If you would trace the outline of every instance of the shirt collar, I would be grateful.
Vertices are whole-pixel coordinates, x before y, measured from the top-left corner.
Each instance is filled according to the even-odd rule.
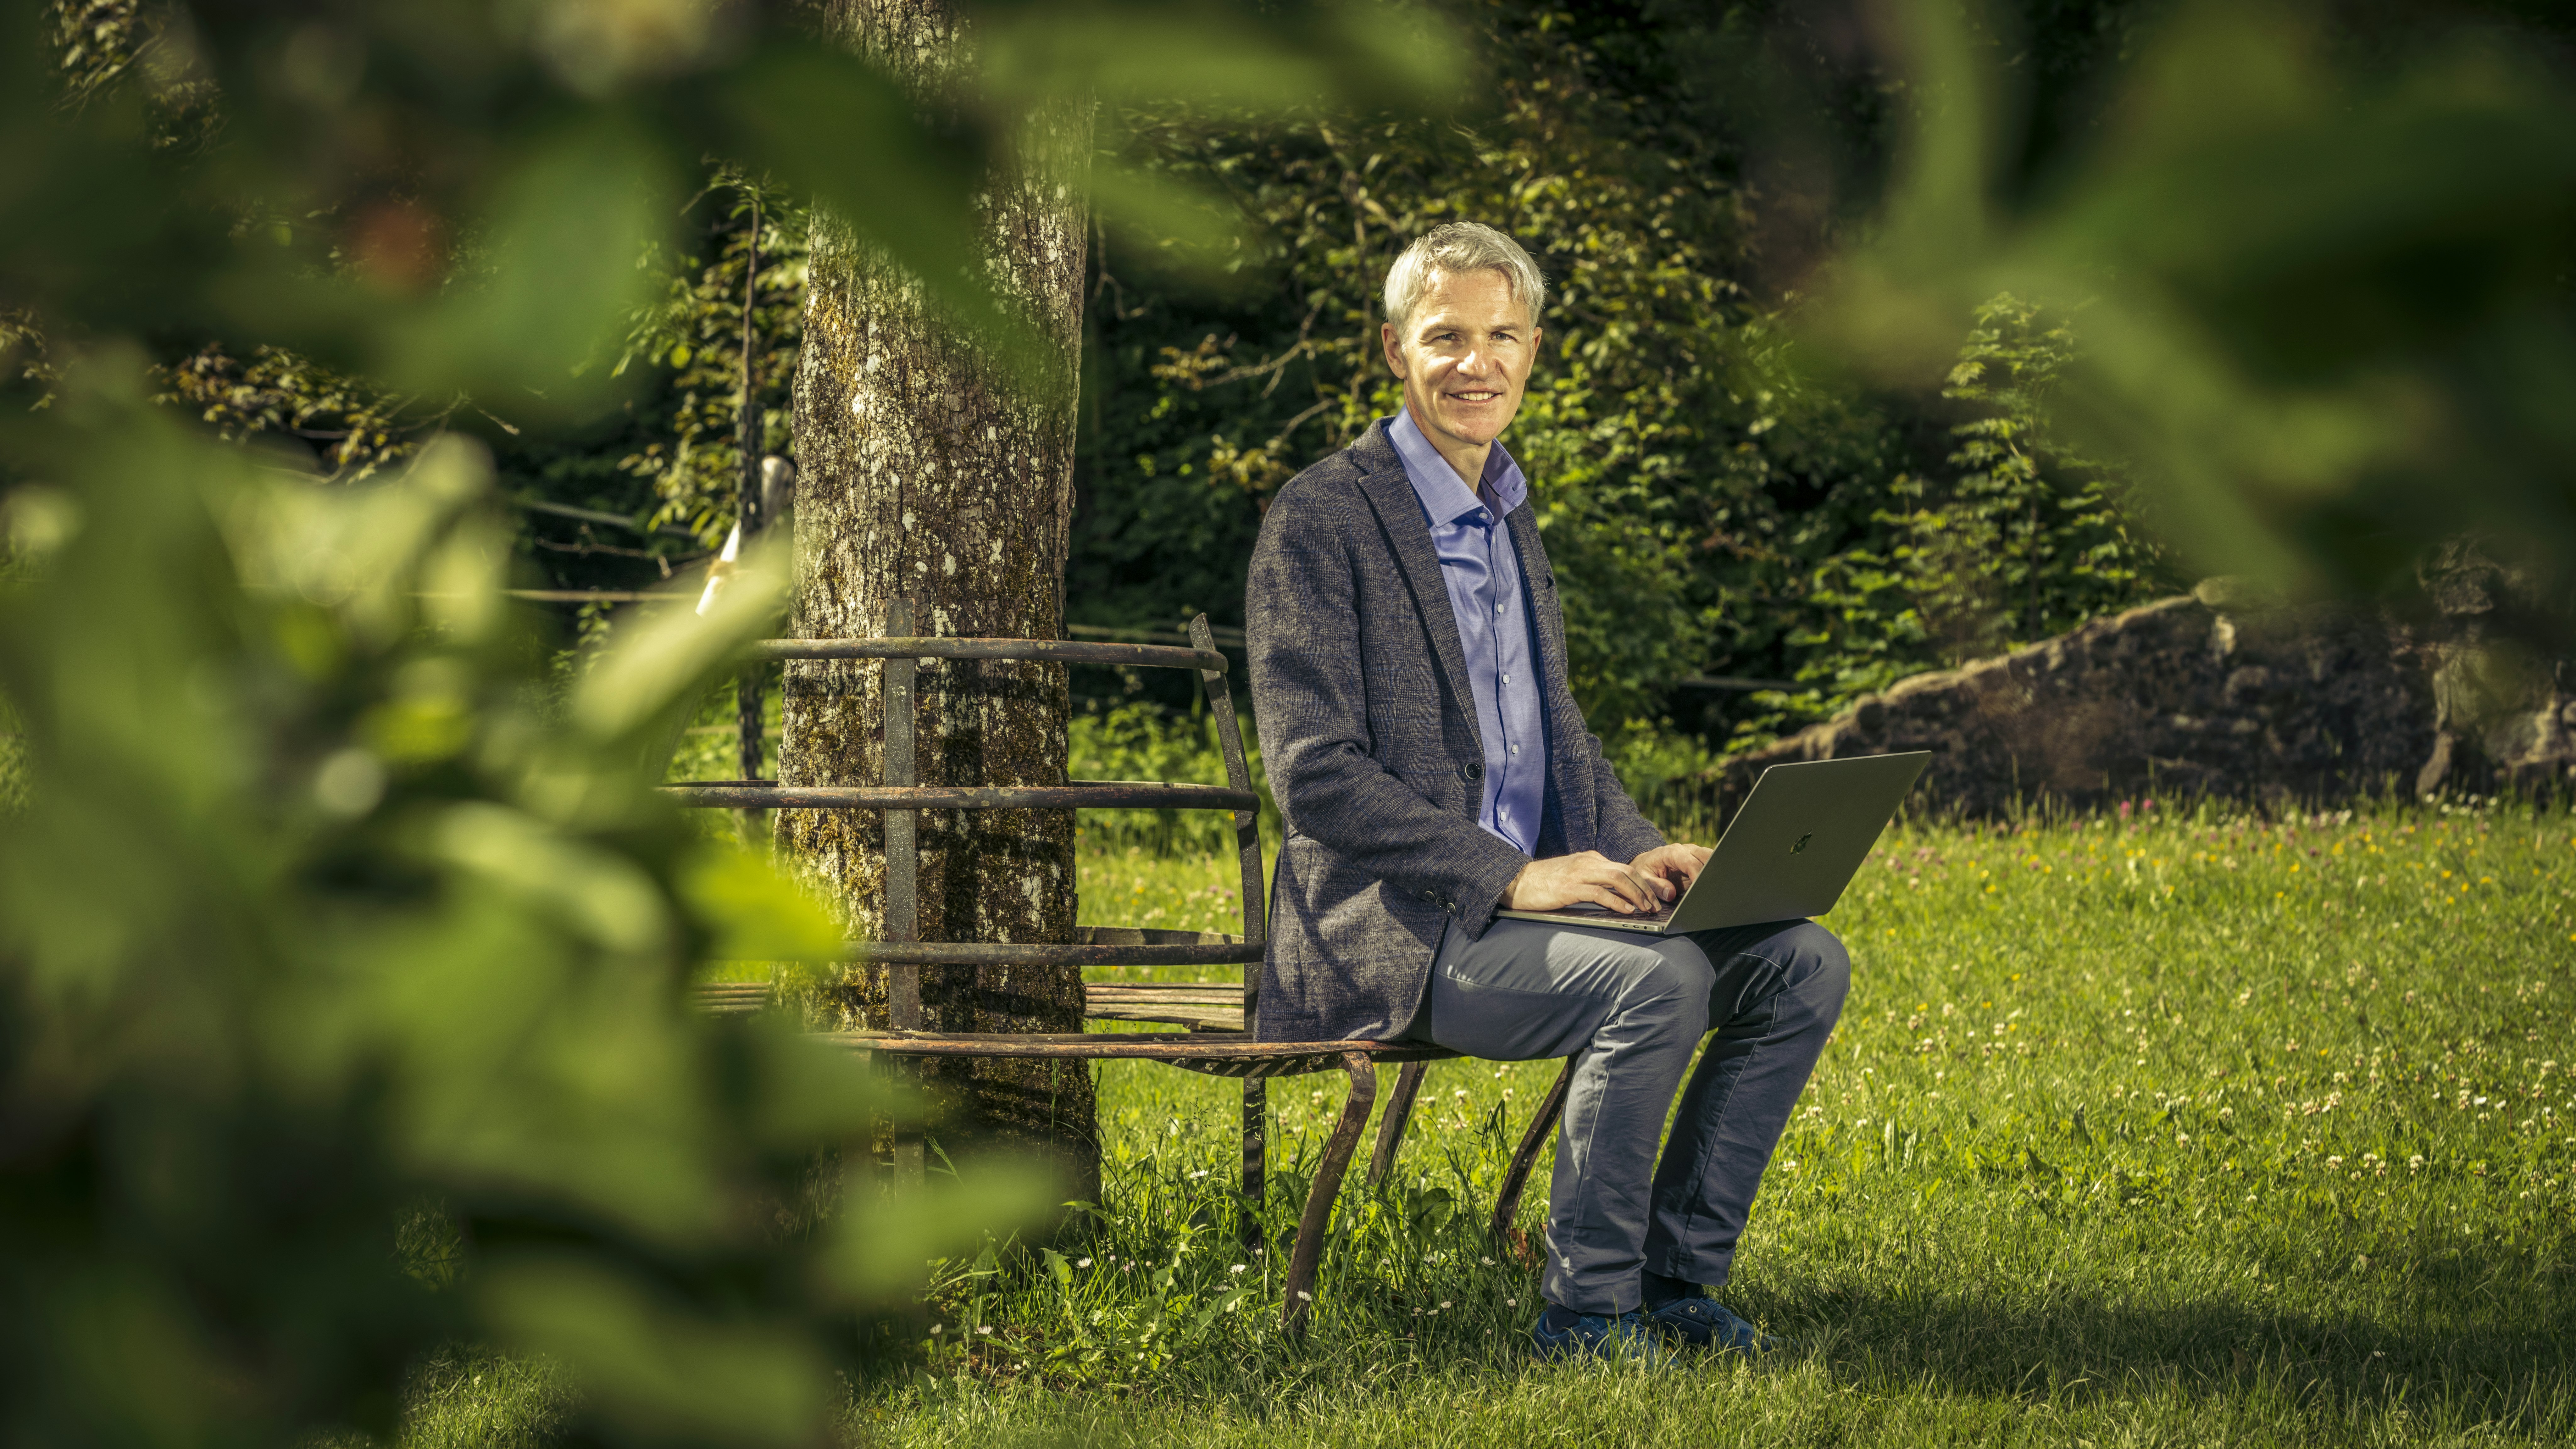
[[[1399,456],[1426,516],[1434,523],[1455,523],[1487,506],[1427,440],[1406,410],[1400,410],[1387,427],[1387,435]],[[1527,480],[1499,438],[1490,448],[1482,475],[1483,488],[1506,515],[1520,506],[1527,496]]]

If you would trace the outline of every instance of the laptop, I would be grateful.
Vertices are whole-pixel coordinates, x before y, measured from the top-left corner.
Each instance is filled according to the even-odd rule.
[[[1588,903],[1551,911],[1500,910],[1498,917],[1669,934],[1824,915],[1832,909],[1931,757],[1930,752],[1914,752],[1769,766],[1727,826],[1705,867],[1682,897],[1661,910],[1626,915]]]

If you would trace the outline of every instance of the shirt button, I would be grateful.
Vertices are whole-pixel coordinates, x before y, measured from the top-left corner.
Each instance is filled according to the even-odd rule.
[[[1520,752],[1519,747],[1515,745],[1510,747],[1510,755],[1517,756]]]
[[[1505,613],[1506,609],[1505,605],[1498,603],[1495,608],[1496,615],[1501,615]]]
[[[1501,676],[1501,683],[1508,685],[1511,681],[1511,677],[1506,673]]]

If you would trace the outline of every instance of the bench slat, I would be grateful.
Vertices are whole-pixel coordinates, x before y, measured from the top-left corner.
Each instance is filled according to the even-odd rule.
[[[685,807],[781,809],[1032,809],[1133,808],[1253,811],[1259,807],[1255,792],[1210,785],[1115,782],[1075,782],[1060,786],[788,786],[765,780],[671,781],[655,787]]]
[[[1239,1035],[1212,1033],[1086,1033],[1005,1035],[866,1032],[820,1033],[822,1039],[855,1051],[902,1057],[1025,1058],[1068,1060],[1151,1060],[1209,1074],[1231,1077],[1297,1075],[1339,1067],[1347,1054],[1358,1053],[1383,1064],[1454,1059],[1460,1054],[1422,1043],[1353,1041],[1298,1043],[1259,1042]]]
[[[1156,1023],[1186,1027],[1195,1032],[1241,1032],[1244,1028],[1244,990],[1232,982],[1089,982],[1085,989],[1085,1018],[1091,1020]],[[1234,938],[1208,933],[1109,927],[1082,927],[1080,946],[1105,951],[1187,950],[1207,944],[1241,944]],[[746,1014],[764,1010],[773,1003],[773,987],[761,982],[703,983],[689,988],[689,1003],[695,1009],[713,1015]]]
[[[917,658],[1096,663],[1189,669],[1223,675],[1230,667],[1227,657],[1218,650],[1148,644],[939,636],[827,639],[775,639],[754,641],[743,651],[750,659],[787,660]]]
[[[1117,1021],[1177,1025],[1197,1031],[1215,1031],[1239,1033],[1243,1030],[1240,1010],[1194,1009],[1186,1007],[1145,1006],[1092,1008],[1086,1010],[1086,1019],[1097,1021]]]

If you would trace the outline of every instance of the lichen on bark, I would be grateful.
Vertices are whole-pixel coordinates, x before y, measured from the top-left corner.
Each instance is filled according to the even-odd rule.
[[[1071,501],[1091,105],[1068,99],[1024,118],[1011,159],[996,168],[978,194],[980,255],[959,259],[1042,340],[1041,355],[1005,369],[985,342],[927,299],[920,283],[836,217],[817,218],[794,412],[800,478],[795,533],[797,638],[881,635],[892,599],[911,599],[918,632],[956,636],[1060,638]],[[957,811],[920,816],[919,939],[1067,943],[1077,915],[1071,813],[1062,811]],[[926,785],[1048,785],[1066,779],[1068,684],[1061,665],[925,660],[917,683],[918,781]],[[1091,1075],[1083,1064],[961,1060],[929,1071],[941,1145],[953,1156],[1004,1148],[1049,1159],[1077,1196],[1097,1197],[1098,1165]],[[874,662],[798,662],[787,669],[780,777],[797,785],[883,782],[883,668]],[[925,1029],[950,1032],[1079,1031],[1083,992],[1077,968],[921,968]],[[835,34],[906,81],[926,109],[955,103],[954,79],[970,71],[972,33],[941,3],[847,0],[825,9]],[[787,811],[776,824],[780,850],[863,939],[882,930],[883,817],[870,811]],[[846,1023],[885,1024],[884,971],[861,968],[826,999]]]

